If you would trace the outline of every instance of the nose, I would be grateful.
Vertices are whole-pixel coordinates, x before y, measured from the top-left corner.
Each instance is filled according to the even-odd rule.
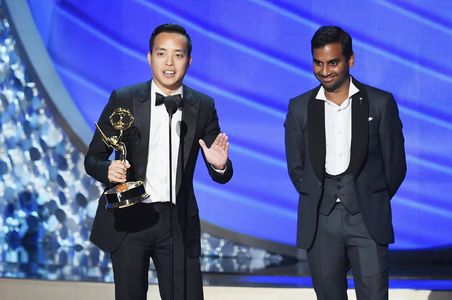
[[[170,55],[167,56],[166,65],[171,66],[174,64],[173,57]]]
[[[329,75],[330,71],[329,72],[328,64],[324,64],[321,68],[321,72],[320,72],[322,76],[326,76],[325,77]]]

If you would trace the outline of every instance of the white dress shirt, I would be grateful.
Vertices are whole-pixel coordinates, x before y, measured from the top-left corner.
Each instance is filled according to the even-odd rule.
[[[320,88],[315,98],[325,102],[325,124],[326,148],[325,169],[328,174],[333,175],[337,175],[342,173],[347,170],[350,162],[352,129],[351,130],[352,102],[352,96],[360,91],[358,89],[350,80],[349,92],[346,100],[340,105],[338,105],[326,98],[324,88]]]
[[[169,187],[169,117],[164,104],[156,106],[156,93],[160,93],[164,96],[172,96],[164,94],[157,86],[153,80],[151,86],[151,106],[150,129],[148,160],[146,171],[145,188],[150,197],[143,202],[147,203],[156,202],[170,202]],[[172,118],[172,187],[173,203],[176,203],[176,178],[180,139],[180,126],[182,115],[181,109],[177,109]],[[183,85],[172,95],[180,94],[183,97]]]

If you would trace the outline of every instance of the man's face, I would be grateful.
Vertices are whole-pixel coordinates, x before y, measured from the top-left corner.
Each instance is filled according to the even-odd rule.
[[[152,53],[148,53],[148,59],[153,75],[153,79],[157,86],[166,94],[170,94],[178,89],[182,84],[183,79],[189,66],[191,63],[191,57],[188,56],[187,42],[186,37],[178,33],[172,33],[162,32],[155,37]]]
[[[313,50],[313,71],[316,77],[327,92],[334,92],[342,88],[349,77],[349,68],[353,66],[354,60],[354,55],[352,55],[348,61],[342,53],[342,45],[339,43],[332,43]]]

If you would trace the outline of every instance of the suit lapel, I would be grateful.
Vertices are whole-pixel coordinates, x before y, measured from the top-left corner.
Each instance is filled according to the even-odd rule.
[[[135,176],[137,180],[145,180],[149,146],[150,125],[151,105],[151,81],[148,81],[145,86],[134,100],[133,104],[134,114],[135,119],[134,124],[137,128],[140,135],[140,141],[137,146],[135,150],[134,161],[133,165],[135,169]]]
[[[178,165],[177,169],[176,184],[176,195],[178,191],[182,182],[182,177],[185,172],[187,165],[188,159],[193,145],[195,136],[200,105],[200,101],[195,98],[190,88],[185,85],[183,87],[183,104],[182,117],[180,129],[180,143]]]
[[[369,120],[368,122],[369,110],[369,100],[364,86],[353,78],[353,84],[359,89],[358,93],[352,96],[352,130],[351,153],[351,158],[349,168],[349,170],[353,173],[355,180],[357,179],[367,156],[368,144]]]
[[[320,86],[312,91],[308,104],[308,133],[309,149],[312,165],[315,172],[320,181],[323,182],[325,166],[326,145],[325,136],[325,114],[324,101],[317,100],[315,98],[320,88]]]

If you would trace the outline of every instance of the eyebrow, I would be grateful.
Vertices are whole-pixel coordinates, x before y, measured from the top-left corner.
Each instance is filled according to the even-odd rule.
[[[167,51],[167,49],[162,47],[158,47],[153,51]],[[185,51],[180,49],[177,49],[173,51],[176,52],[185,53]]]
[[[334,59],[329,60],[325,63],[339,62],[341,60],[338,58],[334,58]],[[323,63],[323,62],[315,58],[313,58],[313,61],[317,63],[320,62],[318,63]]]

